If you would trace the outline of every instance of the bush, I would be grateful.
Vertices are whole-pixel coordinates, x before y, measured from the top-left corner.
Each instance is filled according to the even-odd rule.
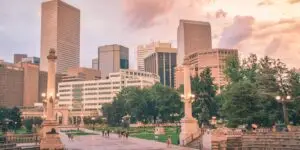
[[[23,124],[25,127],[28,133],[31,133],[32,131],[33,119],[25,119],[23,123]]]

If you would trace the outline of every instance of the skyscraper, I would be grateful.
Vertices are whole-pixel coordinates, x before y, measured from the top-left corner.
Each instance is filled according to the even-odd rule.
[[[109,73],[118,72],[119,72],[120,69],[128,69],[129,67],[129,49],[126,47],[120,45],[114,44],[115,45],[110,45],[100,46],[98,49],[98,67],[101,72],[101,77],[104,78],[108,77]]]
[[[14,54],[14,62],[15,64],[22,61],[23,58],[27,58],[27,54]]]
[[[96,70],[100,69],[99,68],[98,65],[98,58],[94,58],[93,60],[92,58],[92,68]]]
[[[139,45],[137,48],[137,69],[140,71],[145,71],[144,64],[144,58],[149,54],[155,52],[155,48],[158,47],[162,47],[160,48],[166,47],[164,48],[169,48],[171,47],[171,43],[163,43],[159,41],[157,42],[153,42],[149,44],[145,45]]]
[[[61,73],[65,72],[68,68],[73,67],[79,67],[80,56],[80,10],[60,0],[53,0],[42,3],[41,24],[41,55],[40,57],[41,61],[40,66],[40,70],[47,71],[47,56],[50,48],[54,48],[56,50],[58,58],[57,65],[56,69],[57,73]]]
[[[196,51],[204,51],[212,48],[211,28],[210,23],[206,22],[199,21],[181,20],[180,21],[177,33],[177,44],[178,49],[177,62],[178,65],[182,65],[185,54],[186,55]]]
[[[176,64],[176,56],[177,52],[176,48],[172,48],[170,43],[168,48],[164,46],[162,47],[155,47],[154,52],[149,54],[145,57],[144,62],[144,67],[146,72],[149,72],[154,73],[160,76],[160,83],[166,86],[174,87],[174,75]]]

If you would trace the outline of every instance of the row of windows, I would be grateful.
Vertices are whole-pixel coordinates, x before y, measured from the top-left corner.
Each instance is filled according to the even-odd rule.
[[[83,90],[97,90],[97,88],[86,88]]]
[[[140,81],[129,81],[126,83],[140,83],[142,81],[138,80]]]
[[[89,83],[85,84],[85,86],[94,86],[98,84],[96,83]]]
[[[59,90],[59,92],[69,92],[70,90],[71,89],[67,89],[63,90]]]
[[[71,87],[71,85],[61,85],[58,87],[62,88],[67,87]]]

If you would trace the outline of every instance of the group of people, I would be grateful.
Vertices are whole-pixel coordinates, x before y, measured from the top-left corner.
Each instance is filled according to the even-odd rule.
[[[109,128],[108,130],[102,130],[102,136],[107,137],[109,137],[110,132]]]
[[[117,132],[119,136],[119,138],[125,137],[127,139],[129,136],[129,132],[127,131],[117,131]]]

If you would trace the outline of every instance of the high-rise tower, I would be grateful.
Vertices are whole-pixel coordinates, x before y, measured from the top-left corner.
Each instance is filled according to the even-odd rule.
[[[210,23],[206,22],[199,21],[181,20],[180,21],[177,33],[177,41],[178,47],[177,45],[178,50],[177,53],[177,62],[178,66],[182,65],[185,54],[186,55],[196,51],[200,51],[202,50],[204,51],[212,48],[211,27]]]
[[[57,61],[56,72],[60,73],[65,72],[68,68],[73,67],[79,67],[80,59],[80,10],[60,0],[53,0],[42,3],[41,24],[41,50],[40,57],[41,61],[40,66],[40,70],[47,71],[48,62],[47,61],[48,50],[52,48],[56,49],[58,59]]]

